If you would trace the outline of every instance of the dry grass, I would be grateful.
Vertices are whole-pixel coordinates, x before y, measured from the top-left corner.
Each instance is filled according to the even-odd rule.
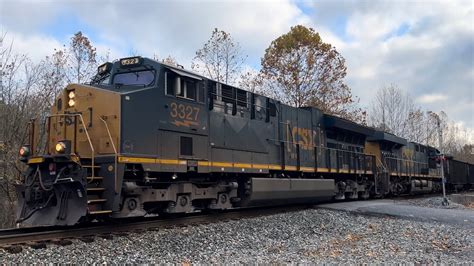
[[[474,202],[472,202],[470,203],[464,205],[468,208],[473,209],[474,209]]]

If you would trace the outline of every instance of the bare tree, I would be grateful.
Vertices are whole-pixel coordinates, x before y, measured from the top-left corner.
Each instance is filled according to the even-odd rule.
[[[463,150],[466,145],[468,146],[473,143],[469,143],[469,134],[473,134],[469,132],[460,124],[449,120],[448,115],[442,111],[438,114],[431,112],[426,113],[432,121],[429,126],[437,127],[437,119],[439,119],[442,133],[443,140],[443,144],[442,151],[447,154],[458,155],[458,156],[463,154]],[[438,141],[438,137],[437,133],[432,135],[428,135],[427,138],[426,144],[437,147]]]
[[[474,145],[472,144],[465,144],[460,148],[462,149],[457,150],[451,154],[457,159],[474,164]]]
[[[111,57],[110,53],[111,55],[110,49],[107,49],[107,51],[105,51],[105,54],[99,55],[98,56],[99,59],[97,61],[101,63],[108,62],[110,62],[111,58],[110,55]]]
[[[397,129],[398,132],[402,132],[402,134],[398,133],[397,135],[401,137],[405,138],[411,141],[419,143],[425,143],[426,145],[428,139],[435,135],[436,131],[436,127],[433,120],[426,116],[425,112],[420,109],[421,108],[417,108],[409,112],[407,120],[403,122],[404,126],[404,130]],[[395,129],[398,126],[394,125]],[[392,130],[387,132],[393,132]]]
[[[169,65],[178,66],[178,63],[176,59],[170,55],[167,55],[169,56],[163,59],[162,58],[162,62]]]
[[[377,92],[371,107],[370,123],[379,129],[400,136],[405,137],[412,133],[415,125],[420,123],[424,115],[421,111],[417,109],[410,95],[394,85],[381,88]]]
[[[140,56],[141,54],[138,50],[138,49],[132,47],[129,51],[128,54],[128,56],[132,57],[136,56]]]
[[[442,111],[438,114],[424,111],[414,103],[411,96],[394,85],[379,89],[372,103],[370,117],[369,115],[371,125],[378,129],[397,135],[413,142],[424,144],[429,146],[438,147],[437,121],[440,120],[440,125],[443,135],[444,143],[442,149],[444,153],[461,155],[465,145],[470,145],[469,138],[473,133],[468,131],[460,125],[449,120],[448,115]]]
[[[28,136],[26,126],[30,119],[45,111],[49,106],[49,99],[54,94],[45,90],[40,81],[44,74],[44,62],[35,65],[26,55],[17,54],[13,52],[13,41],[9,44],[5,44],[5,35],[0,37],[0,97],[1,101],[0,116],[0,140],[2,143],[2,156],[3,166],[0,183],[0,193],[2,212],[5,216],[0,216],[0,227],[12,226],[14,216],[13,212],[16,199],[14,193],[13,184],[21,175],[23,166],[18,163],[18,157],[17,152],[20,146],[25,143]]]
[[[264,95],[269,96],[267,92],[263,90],[262,83],[263,85],[263,80],[261,74],[258,72],[254,70],[249,70],[242,73],[241,74],[238,83],[239,88],[255,93],[266,94]]]
[[[67,74],[66,76],[69,83],[83,83],[87,81],[91,77],[95,74],[97,65],[96,58],[96,48],[92,46],[92,44],[88,38],[80,31],[75,33],[71,40],[67,50],[65,48],[64,54],[67,54],[66,58]]]
[[[28,137],[27,124],[33,118],[45,118],[57,94],[67,83],[74,82],[83,83],[96,72],[96,51],[87,37],[78,31],[71,39],[69,46],[54,50],[54,53],[37,63],[31,61],[27,55],[18,54],[14,52],[14,41],[6,43],[6,34],[0,35],[0,228],[12,226],[14,221],[14,207],[16,200],[13,184],[22,176],[24,165],[18,162],[18,149],[27,142]]]
[[[14,53],[13,42],[7,44],[5,40],[6,34],[0,37],[0,141],[2,145],[0,176],[0,209],[0,227],[13,226],[14,216],[13,212],[16,199],[13,185],[22,175],[24,165],[18,162],[18,149],[27,142],[28,138],[27,124],[31,119],[45,117],[48,113],[56,95],[65,86],[67,71],[67,57],[64,50],[55,50],[54,54],[37,63],[32,62],[26,55]]]
[[[376,128],[396,135],[407,139],[414,142],[425,144],[431,144],[436,136],[436,123],[431,116],[419,107],[415,105],[411,95],[396,86],[392,85],[380,88],[377,92],[375,98],[372,102],[370,116],[369,115],[370,124]]]
[[[67,72],[65,71],[65,67],[67,63],[67,54],[65,54],[63,50],[56,50],[56,48],[51,56],[47,56],[44,60],[41,61],[42,69],[39,85],[42,87],[42,92],[47,93],[44,98],[48,100],[49,107],[52,104],[55,96],[60,90],[66,86],[66,78]]]
[[[191,68],[215,80],[229,84],[233,84],[238,77],[242,65],[246,57],[243,57],[239,43],[234,41],[230,34],[224,31],[215,28],[212,33],[211,37],[203,47],[197,51],[192,63]]]

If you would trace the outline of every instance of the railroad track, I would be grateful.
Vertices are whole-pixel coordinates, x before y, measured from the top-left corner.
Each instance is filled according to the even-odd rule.
[[[31,227],[0,230],[0,247],[14,253],[20,252],[23,246],[30,246],[34,248],[44,248],[49,244],[53,244],[66,245],[72,243],[70,239],[81,239],[84,241],[93,241],[94,237],[112,238],[114,235],[118,235],[140,231],[153,230],[157,230],[164,228],[182,227],[192,225],[213,223],[239,219],[256,217],[294,211],[298,211],[311,208],[318,208],[318,205],[291,205],[287,206],[265,207],[228,210],[224,212],[192,214],[166,217],[157,217],[138,220],[124,220],[119,223],[115,221],[106,223],[92,223],[75,226],[61,226]],[[437,194],[421,195],[393,197],[390,199],[399,200],[437,196]]]
[[[247,218],[258,217],[287,212],[304,210],[312,207],[305,205],[293,205],[288,206],[265,208],[256,208],[233,210],[222,212],[203,214],[199,214],[177,217],[160,218],[159,217],[136,221],[129,221],[121,223],[92,223],[84,225],[68,227],[64,226],[58,227],[32,227],[0,230],[0,247],[10,252],[15,253],[21,252],[23,246],[30,246],[34,248],[44,248],[49,244],[53,244],[66,245],[71,243],[70,239],[81,239],[84,241],[93,241],[93,237],[99,237],[110,238],[114,235],[118,235],[140,231],[155,230],[166,228],[181,227],[193,225],[204,224]]]

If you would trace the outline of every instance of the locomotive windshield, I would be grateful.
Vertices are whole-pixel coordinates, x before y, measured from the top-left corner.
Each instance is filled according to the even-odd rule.
[[[116,74],[113,79],[113,84],[118,85],[125,86],[123,85],[140,86],[146,87],[152,85],[155,79],[155,71],[153,70],[143,70],[139,71],[136,71],[121,73]]]

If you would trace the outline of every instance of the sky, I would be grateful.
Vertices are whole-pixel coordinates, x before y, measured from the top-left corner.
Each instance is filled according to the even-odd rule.
[[[33,1],[11,0],[0,0],[0,33],[5,34],[14,44],[15,51],[27,54],[34,60],[40,60],[68,42],[74,32],[81,31],[90,39],[100,55],[109,52],[111,60],[135,54],[151,57],[165,58],[170,54],[188,69],[197,49],[201,48],[210,36],[213,29],[218,28],[227,32],[238,42],[247,58],[244,68],[259,70],[261,58],[272,40],[289,31],[291,26],[301,24],[312,28],[319,32],[324,42],[332,44],[344,56],[348,68],[346,80],[354,95],[358,97],[362,107],[368,108],[378,88],[391,85],[395,85],[412,95],[413,100],[424,109],[436,112],[445,111],[452,120],[474,132],[474,1],[424,0],[381,0],[377,1],[361,0],[332,0],[310,1],[278,0],[257,1],[211,0],[194,1],[188,0],[136,0],[132,1],[50,0]]]

